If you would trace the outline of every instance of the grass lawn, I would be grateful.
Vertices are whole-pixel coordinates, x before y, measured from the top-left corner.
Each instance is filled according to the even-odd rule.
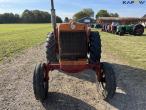
[[[104,50],[110,52],[114,55],[116,55],[122,59],[127,61],[130,65],[138,67],[145,69],[146,69],[146,30],[145,28],[145,32],[143,36],[133,36],[129,35],[121,36],[115,35],[108,33],[99,31],[102,39],[102,43]]]
[[[17,53],[25,49],[41,43],[44,42],[45,39],[48,32],[51,31],[51,25],[47,24],[0,24],[0,61],[2,61],[4,57],[9,57],[16,53]]]

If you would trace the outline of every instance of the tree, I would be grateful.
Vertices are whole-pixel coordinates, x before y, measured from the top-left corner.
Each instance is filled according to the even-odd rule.
[[[27,23],[50,23],[51,21],[51,15],[47,12],[36,10],[31,10],[33,11],[27,10],[25,10],[22,15],[22,22]]]
[[[94,17],[94,11],[90,8],[84,8],[86,9],[81,10],[85,13],[90,17]]]
[[[96,18],[101,17],[110,17],[110,15],[107,10],[101,10],[96,14]]]
[[[21,19],[19,15],[17,14],[13,15],[15,16],[15,23],[19,23]]]
[[[58,16],[56,16],[56,22],[58,23],[62,23],[62,19]]]
[[[117,13],[115,13],[115,17],[119,17],[119,14]]]
[[[22,16],[17,15],[19,14],[8,13],[0,14],[0,23],[21,23],[19,22],[24,23],[50,23],[51,21],[51,15],[47,12],[42,11],[38,10],[24,10],[24,13],[23,11]],[[58,16],[56,17],[57,23],[61,23],[62,21],[62,19]]]
[[[32,23],[34,21],[34,17],[32,11],[28,10],[25,10],[22,14],[22,22],[27,23]]]
[[[8,13],[3,13],[5,14],[0,14],[0,23],[16,23],[20,22],[20,16],[18,14]]]
[[[118,13],[110,13],[110,17],[119,17]]]
[[[146,13],[145,15],[141,18],[146,18]]]
[[[69,18],[67,17],[65,17],[64,21],[65,23],[69,22]]]
[[[77,13],[73,16],[74,21],[75,20],[77,20],[85,17],[89,17],[87,14],[81,11]]]
[[[101,17],[119,17],[119,14],[117,13],[110,13],[106,10],[100,10],[98,13],[97,11],[96,18]]]
[[[85,9],[84,9],[74,14],[73,19],[76,20],[80,19],[84,17],[94,17],[94,11],[92,9],[88,8],[87,8]]]
[[[39,23],[48,23],[46,22],[50,23],[51,21],[51,15],[47,12],[37,10],[33,10],[32,12],[35,20],[34,21],[34,22]]]

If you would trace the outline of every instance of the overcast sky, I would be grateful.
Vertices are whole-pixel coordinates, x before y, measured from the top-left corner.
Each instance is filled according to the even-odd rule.
[[[95,13],[101,9],[105,9],[109,11],[110,12],[117,12],[122,17],[141,17],[145,14],[146,14],[146,0],[144,0],[145,2],[143,5],[137,4],[139,3],[133,4],[125,4],[127,5],[122,4],[122,2],[123,0],[54,0],[55,2],[55,6],[57,15],[58,15],[63,18],[66,16],[70,17],[71,18],[73,14],[84,8],[92,8],[95,12]],[[22,10],[28,9],[32,10],[37,9],[46,11],[50,12],[50,0],[0,0],[0,13],[8,12],[12,12],[21,14],[24,11]],[[137,1],[139,0],[134,0]],[[124,0],[125,1],[127,0]]]

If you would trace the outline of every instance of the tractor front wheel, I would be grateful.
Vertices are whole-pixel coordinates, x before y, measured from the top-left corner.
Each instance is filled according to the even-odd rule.
[[[36,99],[41,101],[42,102],[47,98],[48,92],[48,80],[45,80],[45,71],[43,67],[43,64],[40,64],[36,66],[34,71],[33,80],[33,86],[34,94]]]
[[[90,37],[90,44],[89,48],[90,52],[89,51],[90,56],[89,61],[90,64],[95,64],[99,62],[100,62],[101,54],[101,41],[100,36],[98,32],[91,32]]]
[[[101,62],[101,68],[102,76],[102,80],[98,82],[97,83],[97,89],[99,94],[101,98],[106,100],[107,101],[111,99],[114,95],[116,90],[116,80],[114,71],[110,64],[108,63],[103,62],[102,64]]]

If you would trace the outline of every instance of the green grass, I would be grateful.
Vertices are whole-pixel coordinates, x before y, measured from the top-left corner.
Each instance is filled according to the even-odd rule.
[[[45,41],[46,36],[49,31],[51,31],[51,25],[49,24],[0,24],[0,61],[2,61],[4,57],[9,57],[14,55],[14,54],[19,52],[27,48],[32,47],[36,45],[40,44]]]
[[[129,35],[121,36],[115,35],[108,33],[104,32],[100,32],[100,33],[102,40],[102,44],[105,51],[108,51],[108,53],[113,53],[111,54],[116,55],[122,59],[128,62],[130,65],[138,67],[145,69],[146,69],[146,29],[145,32],[143,36],[133,36]]]

